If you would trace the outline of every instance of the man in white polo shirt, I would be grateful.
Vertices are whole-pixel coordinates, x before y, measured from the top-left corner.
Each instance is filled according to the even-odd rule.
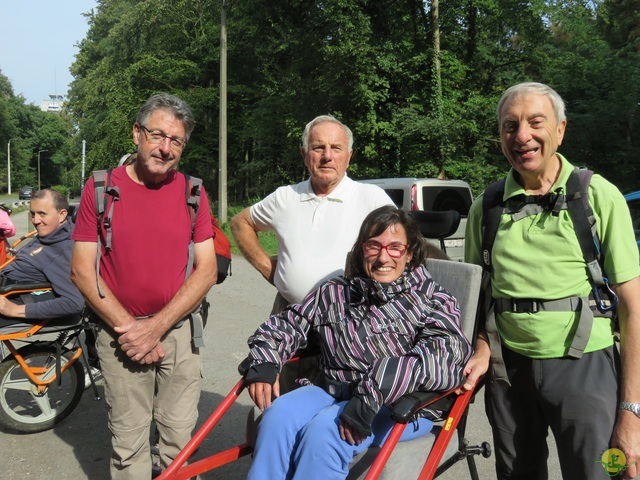
[[[346,174],[353,151],[353,134],[349,128],[331,115],[317,117],[306,125],[302,138],[301,152],[306,166],[310,173],[310,178],[296,185],[282,186],[261,201],[245,209],[231,219],[231,229],[237,244],[246,259],[271,283],[275,285],[279,293],[274,304],[273,313],[279,312],[289,304],[299,302],[325,280],[343,273],[347,253],[352,247],[364,218],[373,210],[381,206],[394,203],[379,186],[354,182]],[[259,244],[257,231],[275,230],[278,241],[278,257],[270,258]]]

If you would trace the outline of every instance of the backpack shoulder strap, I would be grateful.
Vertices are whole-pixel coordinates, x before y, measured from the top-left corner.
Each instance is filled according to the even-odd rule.
[[[111,227],[111,223],[113,211],[113,202],[120,200],[119,187],[111,185],[111,176],[112,168],[105,170],[97,170],[93,172],[95,202],[97,225],[97,235],[98,241],[96,263],[97,285],[98,291],[101,298],[105,297],[100,285],[100,264],[102,245],[107,250],[111,250],[111,242],[112,236]],[[104,237],[102,228],[104,224]],[[108,201],[111,197],[112,201]]]
[[[479,321],[484,323],[484,327],[490,344],[492,374],[494,381],[500,381],[509,384],[506,368],[501,352],[501,342],[497,327],[495,315],[495,304],[492,294],[491,278],[492,274],[492,250],[501,217],[505,207],[503,200],[506,177],[489,185],[484,191],[482,207],[483,211],[482,224],[482,263],[483,271],[481,283],[481,307],[478,312]]]
[[[106,186],[109,180],[110,172],[109,170],[97,170],[92,173],[94,181],[94,190],[95,200],[96,214],[99,218],[104,212],[105,208],[104,202]]]
[[[185,180],[185,188],[186,204],[189,211],[191,222],[191,240],[189,244],[187,268],[185,274],[185,281],[189,277],[194,265],[195,255],[195,229],[197,213],[200,206],[200,197],[202,190],[202,179],[184,174]],[[193,335],[192,342],[194,348],[200,348],[204,347],[203,332],[204,326],[204,322],[201,315],[196,315],[194,311],[190,316]],[[208,305],[206,299],[197,309],[206,308]]]
[[[189,246],[189,253],[185,279],[188,278],[193,268],[195,256],[194,250],[195,228],[197,213],[200,206],[200,197],[202,189],[202,179],[185,174],[182,175],[185,177],[185,190],[186,202],[191,221],[191,240]]]
[[[96,213],[99,241],[102,236],[102,231],[101,227],[104,225],[105,234],[104,237],[104,245],[107,250],[111,250],[111,226],[113,211],[113,203],[120,200],[119,187],[111,185],[111,178],[112,168],[105,170],[98,170],[93,172]]]
[[[190,214],[192,226],[192,234],[194,232],[196,215],[200,205],[200,197],[203,183],[202,179],[185,174],[182,175],[185,177],[185,193],[187,206]]]
[[[580,247],[592,281],[596,285],[604,285],[602,268],[600,262],[601,258],[601,244],[596,230],[595,219],[592,208],[589,202],[588,194],[588,190],[593,171],[583,168],[576,167],[572,172],[567,182],[567,187],[566,191],[567,199],[567,207],[569,211]]]
[[[488,271],[492,271],[492,265],[491,254],[504,206],[503,199],[506,181],[506,177],[500,180],[491,184],[484,190],[482,207],[483,211],[482,224],[483,228],[482,245],[482,256],[483,268]]]

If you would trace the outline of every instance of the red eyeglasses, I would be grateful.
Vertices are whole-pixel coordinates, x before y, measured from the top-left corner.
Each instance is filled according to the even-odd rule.
[[[394,243],[386,245],[383,245],[378,242],[371,240],[362,243],[363,252],[364,252],[366,256],[372,256],[379,255],[384,248],[390,257],[396,258],[400,258],[406,254],[408,247],[406,244]]]

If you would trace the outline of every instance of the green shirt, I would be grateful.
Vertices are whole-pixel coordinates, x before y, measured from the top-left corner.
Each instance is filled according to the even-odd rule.
[[[551,300],[574,296],[587,296],[591,290],[590,280],[587,269],[568,210],[561,210],[558,216],[543,212],[515,221],[507,214],[502,215],[492,252],[493,273],[492,290],[494,298],[531,298]],[[616,187],[597,174],[592,176],[589,189],[589,200],[596,218],[598,235],[601,241],[605,272],[611,284],[623,283],[640,275],[640,262],[629,211],[623,196]],[[566,356],[577,326],[578,312],[551,312],[521,313],[505,312],[496,316],[497,327],[504,344],[513,351],[532,358],[556,358]],[[467,262],[481,265],[482,225],[482,194],[473,202],[468,219],[465,244],[465,258]],[[600,350],[613,344],[613,332],[611,320],[596,316],[585,352]],[[574,167],[559,154],[562,166],[559,177],[550,190],[566,192],[566,183]],[[517,182],[512,169],[507,176],[504,199],[526,192]]]

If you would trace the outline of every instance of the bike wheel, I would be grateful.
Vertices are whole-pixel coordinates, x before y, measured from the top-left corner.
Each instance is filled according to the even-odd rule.
[[[12,355],[0,363],[0,423],[5,429],[20,433],[35,433],[50,429],[69,415],[79,403],[84,390],[84,371],[81,362],[75,361],[61,376],[61,383],[57,379],[45,389],[43,393],[39,393],[37,387],[30,380]],[[56,377],[56,349],[52,346],[31,346],[21,348],[20,352],[29,367],[42,369],[42,380]],[[73,352],[64,352],[61,357],[61,367],[68,363]]]

